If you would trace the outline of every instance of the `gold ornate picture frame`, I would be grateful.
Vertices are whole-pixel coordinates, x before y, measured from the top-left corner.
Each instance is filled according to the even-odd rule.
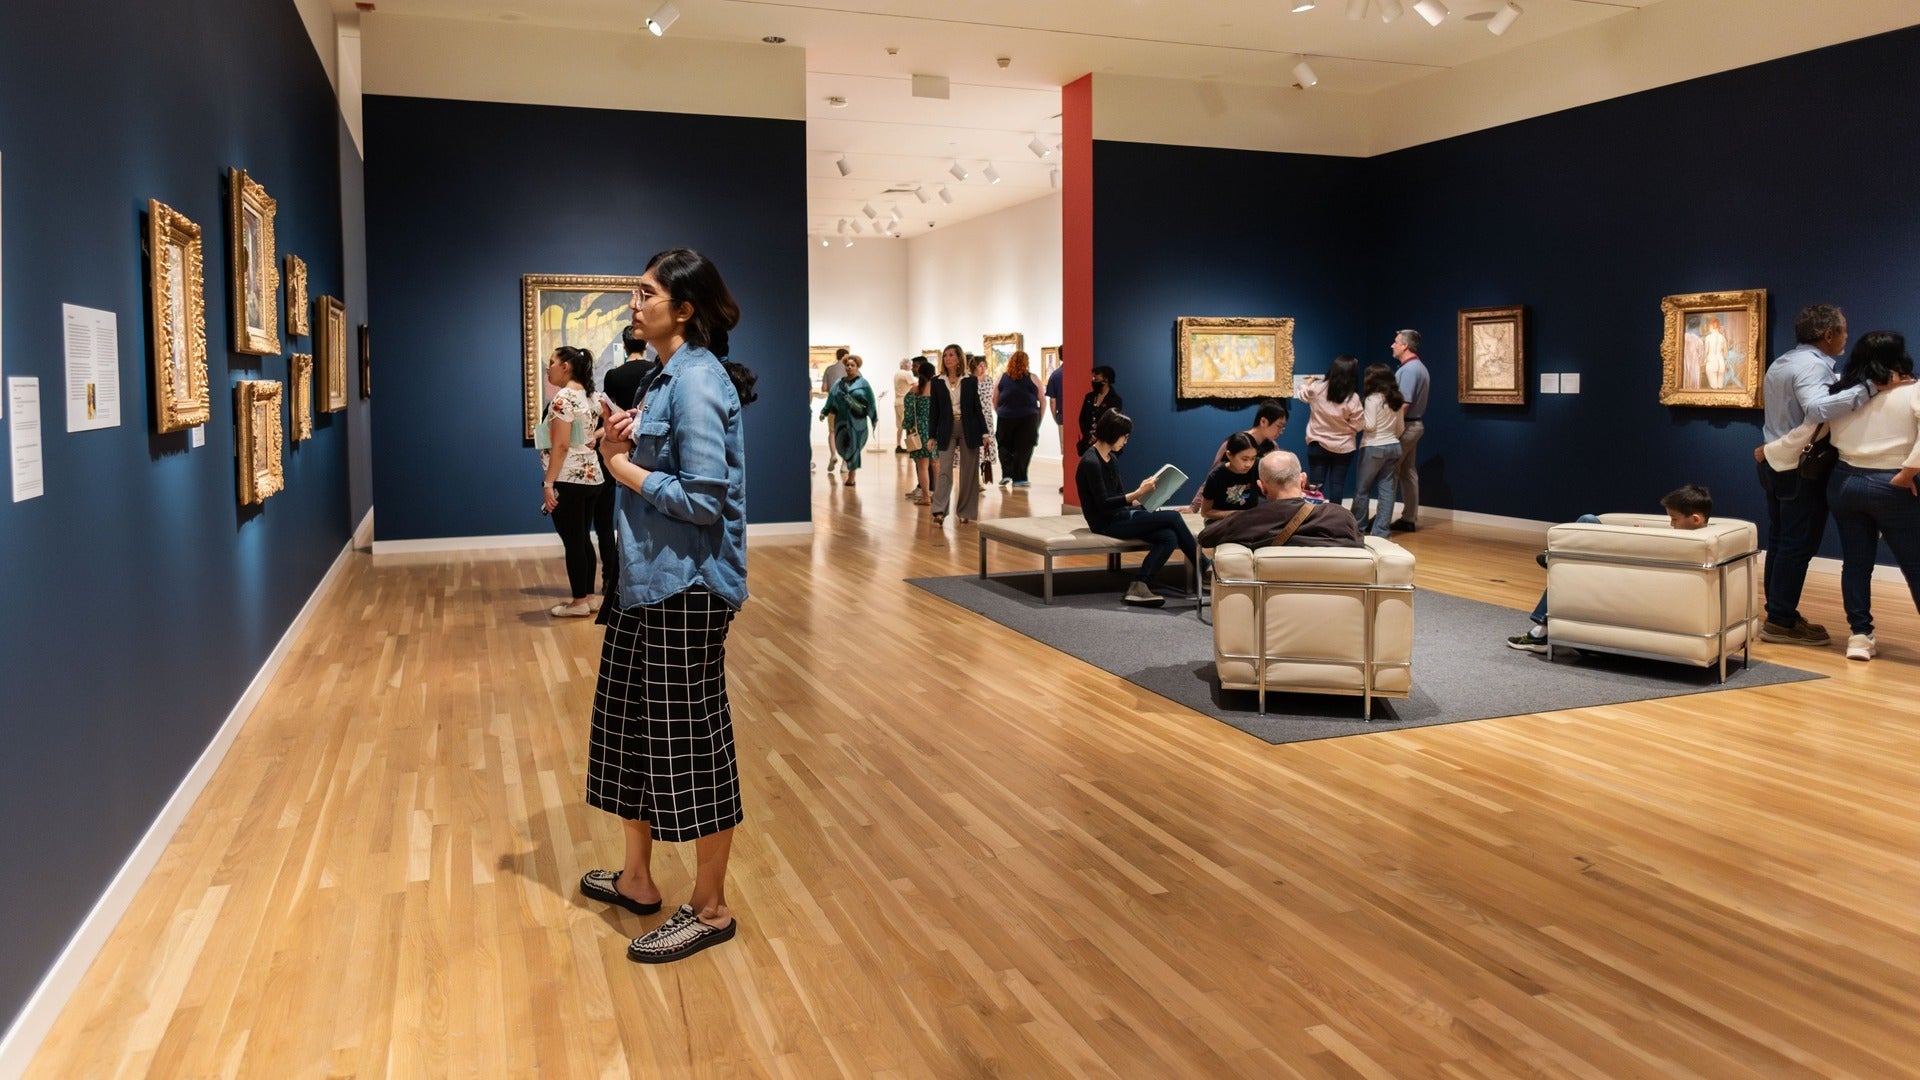
[[[1260,399],[1290,397],[1293,391],[1293,318],[1183,317],[1176,318],[1177,400]]]
[[[275,223],[276,201],[242,169],[230,169],[228,190],[230,247],[229,277],[235,353],[269,356],[280,352],[281,344],[278,326],[278,265],[275,252]]]
[[[1663,324],[1661,405],[1762,409],[1767,297],[1765,289],[1671,295],[1662,299]]]
[[[307,267],[303,260],[296,255],[288,254],[285,258],[285,282],[286,323],[288,335],[292,337],[306,337],[310,335],[308,282]]]
[[[347,338],[346,314],[343,303],[336,298],[322,295],[315,303],[317,321],[315,347],[319,358],[322,410],[329,413],[344,410],[347,406],[346,342]]]
[[[281,383],[270,380],[244,380],[236,383],[236,444],[240,501],[246,505],[258,505],[285,488],[282,458]]]
[[[290,357],[289,380],[291,391],[289,409],[291,420],[292,442],[298,442],[310,440],[313,434],[313,358],[306,354],[295,354]]]
[[[204,262],[202,232],[199,226],[165,204],[149,199],[146,237],[149,256],[149,287],[156,431],[167,433],[202,425],[211,417],[207,362],[208,341],[204,305]]]
[[[1041,370],[1040,375],[1043,387],[1050,378],[1053,372],[1061,366],[1061,345],[1041,347]]]
[[[1525,309],[1522,304],[1497,307],[1460,309],[1458,313],[1458,401],[1463,404],[1524,405],[1526,400]]]
[[[983,335],[983,355],[988,359],[988,385],[996,383],[999,376],[1005,372],[1013,352],[1024,350],[1024,335],[1018,332]]]
[[[528,275],[522,278],[524,440],[531,445],[535,425],[539,422],[548,396],[543,375],[546,360],[558,346],[573,346],[587,349],[594,356],[596,370],[626,359],[620,333],[631,324],[631,299],[640,279],[635,276]],[[811,385],[817,386],[817,372]]]

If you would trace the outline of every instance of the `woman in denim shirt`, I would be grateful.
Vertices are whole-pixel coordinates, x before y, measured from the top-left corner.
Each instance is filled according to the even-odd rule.
[[[725,675],[725,642],[732,618],[746,599],[742,405],[754,399],[752,372],[724,360],[739,308],[713,264],[694,250],[674,249],[654,256],[633,295],[633,324],[661,361],[633,413],[608,406],[608,432],[599,446],[617,490],[622,562],[618,595],[611,602],[592,717],[587,802],[623,819],[627,857],[622,871],[591,870],[580,881],[583,894],[643,915],[659,911],[663,902],[649,865],[653,840],[696,843],[697,873],[691,898],[661,925],[629,944],[629,959],[650,964],[677,960],[735,936],[737,925],[726,904],[724,885],[733,828],[743,819]]]

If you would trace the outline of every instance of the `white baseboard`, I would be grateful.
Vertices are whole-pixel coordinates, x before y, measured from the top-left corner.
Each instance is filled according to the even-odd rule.
[[[342,549],[188,774],[187,773],[33,993],[0,1042],[0,1078],[22,1074],[193,805],[217,769],[321,601],[345,567],[352,550],[351,543]]]
[[[373,542],[374,518],[374,508],[370,506],[358,526],[354,529],[351,539],[351,545],[354,550],[370,550]]]
[[[1420,510],[1423,516],[1502,531],[1525,533],[1544,538],[1552,522],[1497,516],[1423,505]],[[1873,576],[1874,580],[1904,585],[1905,578],[1897,566],[1877,564]],[[1815,556],[1810,565],[1810,572],[1835,575],[1841,573],[1841,560]],[[1765,526],[1761,524],[1762,540],[1764,535]]]
[[[546,533],[372,541],[373,555],[412,554],[511,549],[528,549],[557,553],[564,549],[557,534]],[[808,536],[814,533],[812,521],[748,524],[746,532],[747,540]]]

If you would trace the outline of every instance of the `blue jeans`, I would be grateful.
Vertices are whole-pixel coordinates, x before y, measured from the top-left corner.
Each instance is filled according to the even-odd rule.
[[[1548,593],[1544,590],[1535,608],[1530,614],[1531,621],[1536,624],[1543,625],[1548,622]],[[1576,519],[1577,523],[1590,524],[1601,524],[1600,518],[1591,514],[1585,514]]]
[[[1920,498],[1889,483],[1896,470],[1862,470],[1840,463],[1828,481],[1826,496],[1842,547],[1843,562],[1841,584],[1843,604],[1851,633],[1872,635],[1871,584],[1880,539],[1884,538],[1901,570],[1917,607],[1920,611]]]
[[[1351,477],[1351,468],[1355,455],[1354,451],[1338,453],[1326,449],[1316,442],[1308,441],[1306,445],[1307,455],[1307,472],[1309,481],[1322,489],[1329,503],[1340,503],[1347,494],[1346,486]]]
[[[1388,536],[1397,492],[1396,472],[1402,453],[1398,443],[1381,446],[1364,446],[1359,451],[1356,469],[1354,501],[1352,511],[1356,520],[1366,527],[1369,517],[1373,518],[1371,528],[1372,535],[1384,538]],[[1374,515],[1369,500],[1370,492],[1382,505]]]
[[[1817,554],[1828,517],[1828,484],[1803,481],[1796,472],[1777,472],[1764,461],[1756,464],[1759,481],[1765,494],[1768,528],[1763,584],[1768,622],[1791,627],[1801,618],[1798,609],[1811,559]]]
[[[1183,552],[1190,565],[1198,566],[1198,549],[1193,535],[1178,512],[1170,510],[1149,511],[1133,507],[1092,531],[1117,539],[1142,540],[1152,545],[1139,571],[1140,579],[1150,583],[1169,559],[1176,546]]]

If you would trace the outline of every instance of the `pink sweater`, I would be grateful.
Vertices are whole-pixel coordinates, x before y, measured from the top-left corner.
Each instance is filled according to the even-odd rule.
[[[1335,404],[1328,401],[1326,380],[1319,377],[1305,377],[1296,389],[1295,397],[1310,405],[1306,439],[1334,453],[1347,453],[1355,450],[1357,434],[1363,427],[1364,402],[1357,392],[1343,403]]]

